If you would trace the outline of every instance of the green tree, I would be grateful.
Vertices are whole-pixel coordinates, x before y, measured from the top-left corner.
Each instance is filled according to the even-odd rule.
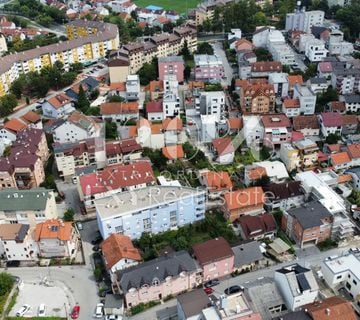
[[[90,106],[90,103],[82,86],[81,84],[79,88],[78,98],[76,102],[76,105],[77,109],[78,109],[85,113]]]
[[[10,292],[12,287],[14,283],[14,280],[11,275],[5,272],[1,272],[0,275],[0,296],[3,296]]]
[[[332,101],[338,101],[339,97],[337,90],[332,88],[333,87],[329,86],[326,91],[321,94],[318,94],[316,104],[316,112],[323,112],[325,108],[326,104],[327,104]]]
[[[341,138],[338,134],[332,133],[330,133],[326,138],[326,143],[330,144],[334,144],[338,143],[338,142]]]
[[[6,94],[0,98],[0,117],[5,117],[13,112],[13,110],[17,105],[17,100],[15,95],[13,94]]]
[[[306,81],[313,77],[315,77],[317,73],[317,64],[313,63],[309,65],[306,70],[304,74],[304,80]]]
[[[272,56],[270,52],[267,49],[263,48],[258,48],[254,50],[254,52],[257,58],[257,61],[270,61],[272,60]]]
[[[116,123],[107,121],[105,123],[105,133],[106,139],[113,140],[115,140],[118,136],[117,126]]]
[[[186,65],[184,69],[184,77],[185,81],[188,81],[191,75],[191,67],[187,65]]]
[[[64,213],[63,219],[65,220],[63,221],[72,221],[74,220],[75,212],[73,208],[68,208]]]
[[[70,65],[69,70],[69,71],[77,73],[81,73],[82,69],[83,71],[83,67],[82,63],[77,63],[79,62],[75,63],[74,63]]]
[[[150,81],[156,80],[158,76],[158,72],[157,59],[155,59],[150,63],[145,63],[139,71],[138,73],[140,80],[141,85],[145,85],[149,84]]]
[[[126,100],[122,97],[117,95],[111,95],[110,97],[109,95],[107,101],[110,102],[123,102]]]
[[[204,54],[213,55],[214,53],[213,47],[207,42],[201,42],[198,46],[198,48],[197,53],[200,54]]]

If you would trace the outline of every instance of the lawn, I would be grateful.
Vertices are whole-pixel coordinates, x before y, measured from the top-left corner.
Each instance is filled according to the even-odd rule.
[[[163,8],[169,10],[174,10],[178,12],[179,13],[186,13],[188,9],[195,8],[200,1],[201,0],[136,0],[134,1],[137,6],[145,8],[149,5],[155,5]]]

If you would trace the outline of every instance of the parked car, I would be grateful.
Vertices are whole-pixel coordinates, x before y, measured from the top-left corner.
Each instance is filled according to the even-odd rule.
[[[105,318],[105,320],[122,320],[122,316],[118,315],[107,315]]]
[[[349,249],[349,252],[352,253],[360,253],[360,248],[354,247],[353,247]]]
[[[233,285],[235,286],[231,286],[226,289],[225,289],[224,293],[227,295],[229,295],[237,293],[241,291],[242,291],[241,287],[237,285]]]
[[[31,308],[29,305],[25,304],[16,312],[16,316],[18,317],[21,317],[25,315]]]
[[[95,252],[99,251],[100,250],[100,246],[98,244],[94,246],[93,246],[92,250]]]
[[[18,260],[14,260],[10,261],[7,261],[6,263],[6,267],[19,267],[20,265],[20,261]]]
[[[77,222],[76,224],[79,231],[83,230],[83,227],[81,222]]]
[[[215,291],[210,287],[206,287],[208,288],[204,288],[204,292],[209,295],[210,294],[211,294]]]
[[[45,317],[46,313],[46,305],[43,303],[39,305],[38,312],[38,317]]]
[[[97,318],[102,318],[104,314],[104,304],[100,303],[99,302],[96,306],[94,317]]]
[[[78,319],[80,311],[80,307],[79,305],[75,305],[72,310],[71,314],[71,318],[74,319]]]
[[[95,245],[100,243],[102,241],[102,237],[98,235],[95,239],[91,241],[91,244]]]
[[[204,286],[206,288],[212,287],[217,285],[221,282],[216,278],[211,280],[210,280],[205,283]]]

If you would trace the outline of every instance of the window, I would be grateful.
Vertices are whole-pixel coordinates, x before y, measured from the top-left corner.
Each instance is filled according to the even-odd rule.
[[[150,218],[145,218],[147,219],[143,219],[143,226],[144,230],[151,230],[151,222]]]
[[[341,279],[342,277],[342,275],[339,275],[335,278],[337,279]]]
[[[122,234],[124,231],[123,226],[116,226],[115,228],[115,232],[118,233]]]
[[[171,211],[170,214],[170,226],[172,227],[176,227],[177,225],[177,216],[176,211]]]

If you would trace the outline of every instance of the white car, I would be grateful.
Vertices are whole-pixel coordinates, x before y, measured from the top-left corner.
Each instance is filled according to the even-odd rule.
[[[105,318],[105,320],[122,320],[122,317],[119,315],[107,315]]]
[[[77,222],[77,224],[76,224],[79,231],[83,230],[83,227],[81,222]]]
[[[45,317],[46,313],[46,307],[44,303],[43,303],[39,305],[38,312],[38,317]]]
[[[94,317],[97,318],[102,318],[104,314],[104,310],[103,309],[104,305],[102,303],[98,303],[96,306]]]
[[[29,311],[31,307],[28,305],[27,304],[23,305],[16,313],[16,316],[19,317],[24,315]]]

